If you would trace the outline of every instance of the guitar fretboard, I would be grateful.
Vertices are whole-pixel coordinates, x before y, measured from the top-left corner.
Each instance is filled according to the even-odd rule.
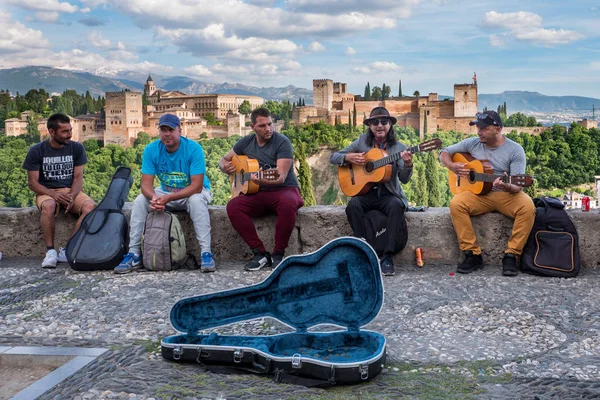
[[[382,167],[388,164],[396,161],[400,159],[401,157],[401,152],[397,152],[397,153],[387,156],[373,162],[373,165],[374,169]],[[406,149],[408,151],[414,154],[421,151],[418,145],[416,146],[412,146]]]
[[[511,180],[512,176],[500,175],[491,174],[483,173],[471,172],[469,177],[474,181],[481,182],[494,182],[497,178],[501,178],[501,180],[505,183],[514,183]]]

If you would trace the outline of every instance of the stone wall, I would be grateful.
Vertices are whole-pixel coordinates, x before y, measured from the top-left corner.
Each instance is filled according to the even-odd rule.
[[[407,212],[409,235],[407,247],[395,257],[395,262],[400,265],[414,263],[414,249],[421,246],[426,264],[455,263],[462,259],[447,208],[431,208],[424,212]],[[295,232],[292,234],[287,255],[314,251],[332,239],[351,234],[343,206],[315,206],[303,208],[299,211]],[[29,256],[42,257],[45,251],[39,226],[39,212],[33,207],[28,208],[0,208],[0,249],[6,257]],[[487,263],[500,264],[505,245],[512,228],[512,221],[497,212],[473,218],[475,229]],[[217,259],[238,260],[248,258],[250,254],[245,244],[231,226],[224,206],[211,206],[210,210],[212,229],[212,249]],[[569,210],[569,214],[578,229],[582,262],[585,267],[596,268],[600,266],[600,248],[597,244],[599,240],[597,227],[600,226],[600,213]],[[65,246],[74,226],[75,218],[61,213],[57,219],[56,236],[56,246]],[[258,234],[263,240],[268,250],[272,250],[275,220],[273,215],[256,220]],[[196,253],[199,249],[188,214],[178,213],[185,233],[189,250]],[[129,219],[131,203],[126,203],[124,212]]]

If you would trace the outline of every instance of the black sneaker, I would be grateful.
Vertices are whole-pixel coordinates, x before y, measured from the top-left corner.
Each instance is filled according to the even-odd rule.
[[[275,268],[276,268],[283,259],[285,257],[285,253],[282,251],[275,251],[272,255],[272,267]]]
[[[381,271],[382,275],[387,276],[391,276],[395,275],[395,268],[392,259],[387,255],[385,255],[381,260]]]
[[[517,261],[515,255],[511,253],[505,253],[503,258],[502,261],[502,275],[505,276],[517,276],[518,274],[518,270],[516,265]]]
[[[263,252],[257,249],[253,249],[254,257],[243,267],[247,271],[257,271],[265,267],[270,267],[272,264],[272,260],[270,254],[267,252]]]
[[[471,251],[465,251],[465,258],[457,267],[457,273],[467,274],[472,272],[478,269],[483,268],[483,260],[481,255],[476,255]]]

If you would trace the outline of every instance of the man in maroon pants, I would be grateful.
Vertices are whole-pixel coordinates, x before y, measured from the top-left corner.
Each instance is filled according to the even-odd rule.
[[[260,179],[256,173],[251,177],[252,181],[261,187],[257,193],[248,195],[240,194],[229,201],[226,208],[231,223],[251,249],[254,255],[251,261],[245,265],[245,270],[250,271],[259,270],[264,267],[277,266],[282,259],[290,237],[295,225],[297,211],[304,203],[298,188],[298,183],[293,168],[293,151],[291,143],[287,137],[273,130],[273,125],[269,111],[264,108],[257,108],[251,114],[251,127],[254,133],[240,139],[233,147],[220,161],[219,166],[222,171],[228,174],[235,173],[235,167],[232,162],[233,157],[237,155],[244,155],[257,160],[261,169],[277,168],[280,176],[276,179]],[[275,245],[272,255],[266,250],[256,231],[252,218],[261,216],[268,213],[275,213],[277,217],[275,232]]]

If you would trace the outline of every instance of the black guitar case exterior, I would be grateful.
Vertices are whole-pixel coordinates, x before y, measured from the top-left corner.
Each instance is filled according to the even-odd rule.
[[[128,248],[128,223],[121,210],[128,196],[133,180],[130,169],[125,167],[119,167],[115,173],[104,197],[94,210],[85,216],[79,229],[70,239],[66,247],[66,257],[72,269],[80,271],[109,270],[117,266],[122,259]]]
[[[164,338],[161,343],[162,356],[168,360],[195,362],[213,371],[220,372],[215,366],[231,366],[274,377],[276,381],[314,386],[325,386],[364,382],[379,374],[385,361],[386,339],[379,333],[360,329],[376,317],[383,305],[383,287],[378,257],[370,245],[362,240],[351,237],[342,237],[332,241],[313,253],[285,258],[264,281],[256,285],[183,299],[175,304],[170,313],[170,320],[175,329],[185,333]],[[228,336],[202,330],[265,316],[274,318],[295,329],[295,332],[268,336]],[[334,332],[312,332],[307,329],[320,324],[331,324],[344,328]]]

